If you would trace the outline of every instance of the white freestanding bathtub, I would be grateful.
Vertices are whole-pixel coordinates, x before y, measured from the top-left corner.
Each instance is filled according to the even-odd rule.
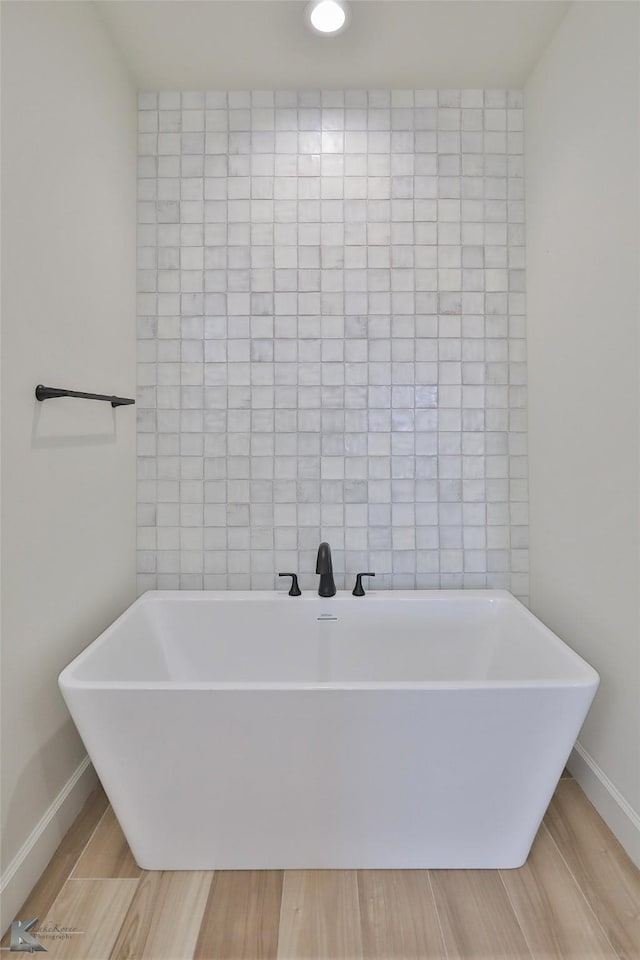
[[[60,688],[139,865],[150,870],[314,868],[511,868],[523,864],[600,681],[596,672],[507,593],[498,591],[368,592],[363,599],[340,593],[331,599],[261,592],[151,592],[144,595],[60,674]]]

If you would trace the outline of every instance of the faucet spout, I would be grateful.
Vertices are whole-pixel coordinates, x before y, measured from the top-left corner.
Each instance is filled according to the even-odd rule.
[[[322,597],[330,597],[335,595],[336,589],[333,574],[331,551],[329,544],[323,541],[319,546],[316,565],[316,573],[320,575],[318,594]]]

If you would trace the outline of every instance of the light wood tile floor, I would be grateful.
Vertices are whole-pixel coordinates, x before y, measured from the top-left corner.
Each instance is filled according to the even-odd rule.
[[[64,926],[77,930],[66,939],[41,938],[50,956],[64,960],[318,960],[620,960],[640,960],[640,874],[574,781],[568,776],[561,780],[527,862],[521,869],[504,871],[335,871],[149,872],[138,869],[101,787],[93,793],[20,912],[20,918],[40,917],[32,933]]]

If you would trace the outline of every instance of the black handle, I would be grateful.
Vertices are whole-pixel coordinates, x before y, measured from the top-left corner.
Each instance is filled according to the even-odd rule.
[[[362,583],[362,576],[375,577],[375,573],[369,572],[362,572],[357,574],[356,578],[356,582],[352,594],[354,596],[359,596],[357,597],[365,596],[365,592]]]
[[[63,389],[48,387],[39,384],[35,389],[35,396],[38,401],[43,401],[47,399],[63,397],[72,397],[110,402],[113,408],[123,405],[128,405],[136,403],[134,399]]]
[[[298,584],[298,578],[296,573],[279,573],[278,576],[281,577],[291,577],[292,581],[288,596],[301,596],[301,591]]]

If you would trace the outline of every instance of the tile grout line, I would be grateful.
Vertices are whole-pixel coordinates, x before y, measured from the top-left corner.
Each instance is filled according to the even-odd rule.
[[[445,960],[449,960],[449,953],[440,915],[434,890],[431,876],[431,872],[428,868],[426,871],[429,886],[436,915],[436,918],[441,937],[441,941],[444,951]]]
[[[544,822],[542,825],[548,835],[562,862],[564,864],[579,892],[586,904],[588,909],[594,918],[597,924],[601,930],[614,955],[618,960],[622,960],[618,952],[612,943],[598,916],[595,912],[580,883],[577,879],[550,831]]]

